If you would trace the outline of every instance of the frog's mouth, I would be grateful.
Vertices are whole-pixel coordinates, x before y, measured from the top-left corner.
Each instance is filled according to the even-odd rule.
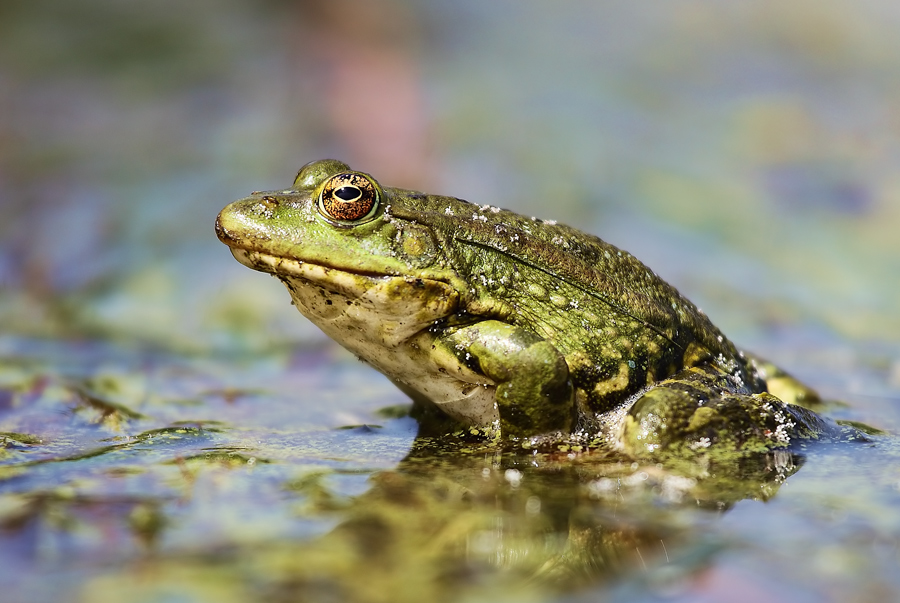
[[[298,278],[346,295],[360,295],[384,279],[397,278],[386,275],[351,271],[339,268],[276,256],[256,251],[232,247],[231,251],[233,255],[241,264],[258,271],[272,274],[280,278],[285,277]]]
[[[444,315],[457,311],[459,296],[455,289],[447,283],[429,278],[350,271],[344,269],[265,254],[261,252],[232,247],[232,254],[239,262],[252,269],[262,272],[270,273],[284,281],[298,279],[340,295],[348,299],[361,298],[387,306],[399,303],[409,308],[417,304],[429,307],[438,314]]]
[[[233,255],[239,262],[252,269],[272,274],[278,277],[296,277],[322,285],[339,281],[364,279],[371,283],[374,279],[391,278],[392,275],[368,271],[349,269],[287,258],[248,249],[240,239],[232,235],[222,222],[222,213],[217,218],[215,227],[218,238],[229,247]]]

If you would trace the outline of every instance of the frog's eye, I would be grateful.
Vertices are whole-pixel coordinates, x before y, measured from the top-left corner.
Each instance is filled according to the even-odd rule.
[[[379,198],[378,189],[372,180],[362,174],[354,173],[343,173],[335,176],[326,182],[319,196],[319,211],[328,219],[341,222],[358,223],[374,216],[378,206]]]

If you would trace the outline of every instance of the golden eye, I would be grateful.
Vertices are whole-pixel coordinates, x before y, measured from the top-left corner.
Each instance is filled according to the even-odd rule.
[[[379,199],[378,191],[373,181],[363,175],[355,173],[342,173],[333,177],[325,183],[319,198],[319,210],[327,218],[342,222],[357,222],[374,215]]]

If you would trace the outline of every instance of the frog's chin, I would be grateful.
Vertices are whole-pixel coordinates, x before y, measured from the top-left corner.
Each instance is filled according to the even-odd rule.
[[[263,272],[270,273],[279,278],[298,278],[350,297],[360,296],[378,283],[389,277],[385,275],[373,275],[357,273],[327,266],[267,254],[260,252],[237,248],[231,248],[232,254],[239,262],[252,269]]]

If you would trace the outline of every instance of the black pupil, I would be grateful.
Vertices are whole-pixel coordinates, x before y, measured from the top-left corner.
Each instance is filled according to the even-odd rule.
[[[343,186],[335,191],[334,195],[344,201],[351,201],[357,199],[361,197],[361,192],[359,188],[352,186]]]

